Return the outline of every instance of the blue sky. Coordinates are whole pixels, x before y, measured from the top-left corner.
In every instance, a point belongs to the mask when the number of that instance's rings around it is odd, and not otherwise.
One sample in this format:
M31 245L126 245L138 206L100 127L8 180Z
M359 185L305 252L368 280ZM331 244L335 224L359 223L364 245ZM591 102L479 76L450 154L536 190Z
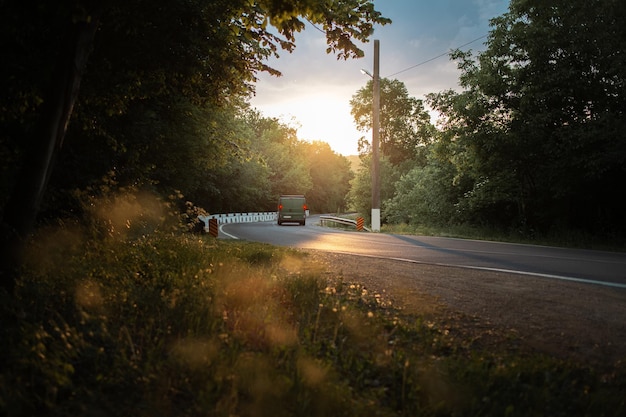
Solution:
M380 76L401 80L406 86L410 96L422 99L429 93L458 88L459 72L447 56L424 62L483 36L489 32L489 20L508 11L509 0L379 0L374 2L377 9L394 22L388 26L377 26L370 42L360 45L366 56L361 59L344 61L326 53L325 35L310 25L296 37L296 50L290 54L283 51L278 59L272 59L269 64L283 73L282 77L272 77L263 73L256 85L256 95L250 103L266 117L275 117L297 128L299 138L305 140L321 140L329 143L334 151L346 155L357 154L358 139L362 136L371 137L371 133L357 131L351 118L349 102L352 96L368 82L367 76L360 73L361 68L373 72L373 39L380 40ZM484 50L484 38L461 49Z

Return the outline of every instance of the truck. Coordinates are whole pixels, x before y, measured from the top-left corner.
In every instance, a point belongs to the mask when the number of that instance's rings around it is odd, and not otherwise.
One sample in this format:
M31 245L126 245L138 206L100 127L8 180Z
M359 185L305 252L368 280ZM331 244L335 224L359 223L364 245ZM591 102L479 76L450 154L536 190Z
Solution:
M282 225L284 223L298 223L301 225L306 225L306 218L308 209L304 195L281 195L278 202L277 221L278 225Z

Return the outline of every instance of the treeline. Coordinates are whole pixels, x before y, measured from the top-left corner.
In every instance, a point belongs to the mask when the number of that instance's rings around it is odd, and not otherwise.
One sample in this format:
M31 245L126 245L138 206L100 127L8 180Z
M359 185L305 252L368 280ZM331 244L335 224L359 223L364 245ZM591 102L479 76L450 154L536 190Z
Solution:
M150 191L165 198L176 194L182 210L186 201L210 213L274 211L280 194L306 194L311 209L319 213L343 209L353 174L347 159L333 151L327 143L318 141L312 143L299 139L295 129L275 119L264 117L256 111L247 108L236 110L220 107L208 109L187 106L187 111L170 106L158 114L125 116L113 122L119 134L139 128L150 131L128 136L124 142L124 149L112 148L102 136L86 137L72 128L69 132L65 149L50 184L50 195L66 196L58 199L47 199L41 215L58 216L57 210L76 209L75 204L81 204L81 200L67 201L67 196L73 195L72 190L79 189L99 194L109 191L112 183L116 189L131 187Z
M26 211L42 210L41 216L56 216L75 212L80 204L72 199L81 194L105 192L126 187L147 188L165 197L175 193L210 211L273 209L277 195L287 192L307 193L315 210L334 210L343 206L350 176L347 162L322 143L307 144L298 139L294 130L274 120L264 118L248 107L247 101L253 92L257 73L265 71L279 76L279 71L264 64L267 58L294 49L294 34L304 29L305 19L326 28L328 47L343 60L364 55L354 42L367 40L374 24L389 23L369 2L346 0L328 5L310 0L291 5L268 1L162 1L98 2L69 0L55 3L6 1L1 4L3 60L0 126L2 173L0 185L3 221L10 230L18 223L28 223ZM27 226L19 226L21 235L29 231Z
M346 161L321 142L307 143L297 139L297 131L274 120L265 118L248 107L246 100L252 92L256 72L279 73L262 62L280 48L294 48L292 34L302 28L295 19L312 8L304 4L302 10L290 10L291 18L268 3L266 11L247 2L112 2L105 8L81 2L67 1L60 4L5 2L2 29L7 60L3 67L2 124L2 208L6 205L14 187L23 187L24 176L20 163L30 170L28 155L41 153L36 142L47 141L38 130L42 119L49 117L46 102L53 99L55 84L65 82L57 75L58 67L68 65L65 49L77 48L77 41L69 31L79 31L81 26L72 22L99 20L99 26L87 51L89 55L71 117L67 119L68 128L63 137L56 136L54 168L43 173L49 186L41 197L40 218L64 216L79 212L82 202L75 197L109 192L130 187L151 191L164 197L175 194L210 212L274 210L278 195L285 192L308 194L312 209L326 211L343 207L351 174ZM362 25L363 33L356 37L364 39L369 24L382 18L370 13L371 5L361 5L362 20L352 21L353 26ZM354 45L345 43L335 48L347 57L361 53ZM272 23L284 37L280 38L265 30L266 18L274 19ZM346 16L336 15L326 25L341 25ZM332 10L314 10L315 15L307 18L321 19Z
M314 212L354 209L368 216L370 208L369 142L361 142L363 168L352 182L348 162L322 142L304 143L293 128L255 112L247 105L258 71L279 72L266 66L265 59L294 47L294 33L304 28L302 17L327 29L328 47L342 59L364 55L352 42L367 40L374 24L389 23L369 3L347 0L325 4L312 0L289 6L269 0L252 3L245 1L112 1L103 6L84 0L59 2L2 2L0 33L5 61L1 67L0 170L3 246L12 234L27 236L33 213L39 212L39 219L80 218L82 209L96 197L126 189L147 190L163 197L180 196L181 210L186 200L210 212L272 210L279 193L305 193ZM620 197L626 175L625 104L626 5L616 0L540 2L511 0L509 12L493 20L484 53L452 52L461 72L462 91L446 91L430 94L425 103L410 96L400 80L381 80L381 129L383 222L396 223L486 226L528 234L570 230L620 238L626 230ZM371 125L371 83L356 93L351 103L356 125L366 131ZM441 115L437 125L432 125L426 104ZM86 63L78 72L76 61Z
M626 234L622 197L626 175L626 26L626 3L616 0L576 1L513 1L507 14L492 20L486 51L474 55L470 52L453 51L452 56L461 71L461 92L450 90L428 95L426 103L440 114L437 127L431 125L422 101L409 97L403 84L396 80L381 80L381 131L383 220L390 223L449 225L468 224L522 234L527 236L576 232L621 242ZM370 206L369 143L363 142L363 167L352 189L352 202L367 215ZM370 126L371 83L354 95L351 103L357 126Z
M360 0L279 2L272 0L128 0L120 1L64 0L56 2L7 0L0 3L0 39L4 63L0 68L0 201L2 221L0 227L0 282L10 291L24 244L38 222L81 221L95 200L127 191L150 193L184 210L189 208L185 201L210 212L274 209L277 195L287 192L307 193L313 210L326 211L341 208L350 177L348 162L321 143L306 144L296 138L294 130L254 113L247 104L259 72L281 73L267 65L267 59L294 50L296 33L304 30L306 20L326 31L327 49L341 60L364 56L355 43L367 42L374 25L390 23L374 7L373 2Z

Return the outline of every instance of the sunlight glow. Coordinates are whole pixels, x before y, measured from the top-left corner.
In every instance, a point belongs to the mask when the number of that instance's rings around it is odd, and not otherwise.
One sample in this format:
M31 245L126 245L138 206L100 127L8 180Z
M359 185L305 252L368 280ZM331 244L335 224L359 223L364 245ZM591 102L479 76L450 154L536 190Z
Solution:
M328 143L335 152L344 155L357 155L358 140L363 134L356 130L350 112L350 105L344 98L318 94L310 94L308 95L291 98L269 105L264 105L261 110L266 117L275 117L287 124L297 128L299 139L307 141L322 141Z

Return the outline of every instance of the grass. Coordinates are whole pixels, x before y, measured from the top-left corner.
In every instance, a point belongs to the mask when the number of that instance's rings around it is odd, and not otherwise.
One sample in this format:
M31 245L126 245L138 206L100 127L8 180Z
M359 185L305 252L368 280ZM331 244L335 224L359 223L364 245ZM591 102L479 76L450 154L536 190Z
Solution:
M63 230L36 242L26 265L15 296L1 295L2 327L0 331L0 414L7 416L41 415L122 416L513 416L543 415L560 416L616 416L625 414L626 371L622 365L600 370L505 346L482 349L451 333L443 322L403 313L384 298L317 265L306 253L261 244L225 241L191 235L158 233L132 238L112 238L94 242Z
M542 235L525 233L518 230L512 230L506 233L494 228L479 227L468 225L461 225L440 227L425 225L391 224L384 224L381 228L382 233L420 235L425 236L435 236L516 243L551 246L599 250L626 251L626 242L623 237L613 236L597 236L569 231L560 231Z

